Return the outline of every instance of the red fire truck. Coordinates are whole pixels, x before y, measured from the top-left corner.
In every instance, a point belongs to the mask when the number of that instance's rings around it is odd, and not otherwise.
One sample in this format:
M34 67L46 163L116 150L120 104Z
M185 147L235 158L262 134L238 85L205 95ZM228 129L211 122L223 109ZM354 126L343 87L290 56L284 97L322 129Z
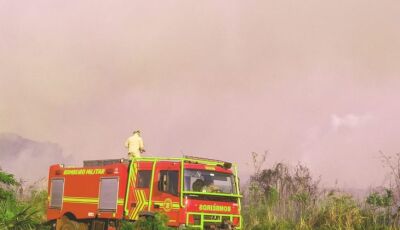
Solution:
M236 164L209 159L186 156L181 158L138 158L131 161L124 159L84 161L83 167L69 167L59 164L50 166L48 190L49 191L47 217L56 230L104 230L119 229L122 221L133 221L151 216L158 212L164 213L169 217L168 225L180 229L188 227L200 229L242 229L242 219L240 213L241 208L238 176Z

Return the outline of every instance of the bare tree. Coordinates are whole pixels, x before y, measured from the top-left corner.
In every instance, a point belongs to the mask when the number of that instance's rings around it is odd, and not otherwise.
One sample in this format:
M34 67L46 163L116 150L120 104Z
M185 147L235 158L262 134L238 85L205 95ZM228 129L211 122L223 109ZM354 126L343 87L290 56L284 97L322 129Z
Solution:
M274 164L273 167L262 169L268 152L263 153L265 154L259 155L256 153L252 153L254 169L254 174L250 177L249 196L249 205L259 205L269 207L279 218L286 219L298 220L306 209L315 204L318 197L318 188L319 180L314 180L309 169L305 166L299 163L295 167L291 167L282 162Z
M384 167L389 169L390 177L390 187L393 191L394 193L394 197L397 203L400 199L400 153L397 153L392 156L390 155L385 154L383 151L379 151L382 161Z

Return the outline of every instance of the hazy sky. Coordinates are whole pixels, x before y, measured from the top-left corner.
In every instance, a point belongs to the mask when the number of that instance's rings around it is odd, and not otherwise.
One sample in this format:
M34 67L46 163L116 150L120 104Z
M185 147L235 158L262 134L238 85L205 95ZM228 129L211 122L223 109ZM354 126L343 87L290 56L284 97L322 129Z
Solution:
M141 128L148 154L154 156L178 156L184 153L239 162L242 175L251 173L250 153L269 151L267 166L279 160L294 164L300 161L308 165L316 175L321 175L324 183L333 184L337 178L341 185L355 187L382 184L386 170L381 166L378 150L388 153L400 152L400 6L399 0L351 0L207 1L28 1L0 0L0 133L9 138L11 132L23 139L39 143L52 143L60 160L69 159L79 162L84 159L114 158L125 156L124 142L133 130ZM19 159L0 158L0 165L10 167L24 159L25 154L19 154ZM29 154L25 160L30 162L41 161Z

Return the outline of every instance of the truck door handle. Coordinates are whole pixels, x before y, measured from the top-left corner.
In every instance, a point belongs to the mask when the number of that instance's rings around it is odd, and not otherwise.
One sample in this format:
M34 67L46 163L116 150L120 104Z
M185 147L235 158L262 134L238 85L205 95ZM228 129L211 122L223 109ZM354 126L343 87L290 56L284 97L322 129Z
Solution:
M131 207L133 208L136 207L136 203L131 203Z
M154 204L154 208L160 208L160 205L156 204Z

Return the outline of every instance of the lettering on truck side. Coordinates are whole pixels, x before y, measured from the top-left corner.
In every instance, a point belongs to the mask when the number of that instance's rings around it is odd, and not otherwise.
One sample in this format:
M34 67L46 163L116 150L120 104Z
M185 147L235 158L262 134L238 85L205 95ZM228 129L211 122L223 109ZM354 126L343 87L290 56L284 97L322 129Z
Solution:
M216 205L209 205L203 204L199 206L199 210L202 211L210 211L225 212L229 212L231 211L231 207L230 206Z
M105 173L105 169L67 169L63 171L63 175L101 175Z

